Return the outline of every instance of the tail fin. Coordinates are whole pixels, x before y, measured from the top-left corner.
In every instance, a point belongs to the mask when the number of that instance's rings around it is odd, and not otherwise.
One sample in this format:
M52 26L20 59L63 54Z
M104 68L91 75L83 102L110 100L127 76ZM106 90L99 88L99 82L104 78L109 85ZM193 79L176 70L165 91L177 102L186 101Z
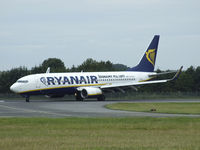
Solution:
M129 69L128 71L134 71L149 72L153 72L154 70L154 68L156 60L157 51L159 40L159 35L155 35L148 48L143 57L138 65L134 67Z

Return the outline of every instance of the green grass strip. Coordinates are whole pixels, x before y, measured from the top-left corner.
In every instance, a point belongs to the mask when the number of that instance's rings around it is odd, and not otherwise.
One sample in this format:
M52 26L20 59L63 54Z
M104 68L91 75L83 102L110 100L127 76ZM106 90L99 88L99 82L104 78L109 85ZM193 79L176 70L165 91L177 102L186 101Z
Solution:
M180 114L200 114L200 103L116 103L114 104L110 104L106 105L106 108L117 110L133 111L142 112L148 112L163 113Z
M187 150L200 149L200 118L147 118L143 118L69 118L54 119L42 118L0 118L0 149L5 150L36 150L40 149L51 150L119 150Z

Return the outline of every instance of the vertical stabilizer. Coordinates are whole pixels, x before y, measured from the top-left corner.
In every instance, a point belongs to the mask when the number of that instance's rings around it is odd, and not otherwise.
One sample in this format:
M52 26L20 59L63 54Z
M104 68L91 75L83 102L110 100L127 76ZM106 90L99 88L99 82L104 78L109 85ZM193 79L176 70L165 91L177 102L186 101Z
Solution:
M134 67L129 69L128 71L133 71L148 72L153 72L154 70L154 68L156 60L157 51L159 40L159 35L155 35L149 46L140 62L137 66Z

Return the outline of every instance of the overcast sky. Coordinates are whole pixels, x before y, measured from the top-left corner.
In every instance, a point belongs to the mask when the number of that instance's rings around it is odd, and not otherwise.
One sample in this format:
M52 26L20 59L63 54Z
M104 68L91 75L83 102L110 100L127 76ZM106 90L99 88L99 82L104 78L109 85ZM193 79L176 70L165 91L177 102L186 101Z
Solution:
M0 0L0 71L7 70L21 66L25 66L29 68L40 65L46 58L60 58L65 64L67 68L73 65L78 65L88 58L92 58L99 61L101 60L105 61L109 60L113 63L119 63L124 64L130 67L134 66L139 62L152 39L155 34L161 35L157 57L156 67L163 70L170 69L178 69L182 64L186 70L189 66L200 66L200 12L200 0Z

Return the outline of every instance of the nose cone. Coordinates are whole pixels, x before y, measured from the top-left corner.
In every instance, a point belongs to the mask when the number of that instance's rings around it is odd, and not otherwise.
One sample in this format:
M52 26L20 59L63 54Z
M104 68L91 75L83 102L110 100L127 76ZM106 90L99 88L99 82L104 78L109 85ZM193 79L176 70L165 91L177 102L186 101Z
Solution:
M10 88L11 91L17 93L17 91L16 84L13 84Z

